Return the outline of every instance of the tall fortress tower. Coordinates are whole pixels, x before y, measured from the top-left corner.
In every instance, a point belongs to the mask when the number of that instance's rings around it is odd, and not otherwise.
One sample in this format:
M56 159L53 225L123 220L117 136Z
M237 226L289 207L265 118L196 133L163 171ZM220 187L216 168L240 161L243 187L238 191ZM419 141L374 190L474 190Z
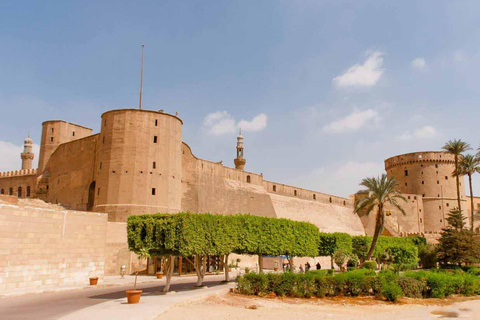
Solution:
M442 228L447 226L446 218L450 210L457 207L457 198L455 177L451 176L454 170L454 156L445 152L438 152L429 151L425 152L418 152L399 155L389 158L385 160L385 167L388 177L394 177L399 183L399 189L404 194L414 194L421 198L423 202L424 215L424 226L425 232L437 232ZM460 179L460 189L462 209L464 216L467 216L467 201L465 197L465 192L464 179ZM471 219L467 219L467 225Z

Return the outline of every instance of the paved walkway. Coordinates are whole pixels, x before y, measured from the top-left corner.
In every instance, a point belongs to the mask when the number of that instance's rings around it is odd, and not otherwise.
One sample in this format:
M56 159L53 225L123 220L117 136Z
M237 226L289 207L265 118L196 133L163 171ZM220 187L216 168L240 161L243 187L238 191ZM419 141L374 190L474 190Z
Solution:
M126 303L125 290L131 289L133 285L133 278L119 279L108 279L96 286L79 287L70 289L62 288L56 291L4 296L0 300L0 319L5 320L32 319L153 319L160 314L168 310L173 306L184 302L203 298L207 295L228 291L234 284L223 284L224 275L214 276L206 276L204 284L208 288L200 289L192 289L196 281L196 276L180 277L173 277L171 290L176 291L166 295L161 292L165 284L165 280L147 276L139 276L138 288L144 290L140 303L136 305L130 305ZM232 279L236 275L230 274Z
M125 297L116 299L89 307L67 315L59 319L66 320L103 319L127 320L131 319L140 320L151 320L155 319L160 315L175 306L179 306L203 299L211 295L226 293L236 285L233 283L224 284L217 281L208 281L204 287L200 288L193 288L194 280L183 284L178 284L172 287L173 291L166 294L158 291L148 292L143 293L139 304L128 304Z
M46 286L39 289L31 288L25 288L11 289L7 291L0 291L0 298L36 293L46 293L67 291L83 289L102 288L114 286L128 285L132 285L134 283L135 275L127 275L123 278L117 275L115 276L107 276L103 279L99 279L97 286L89 286L89 279L86 279L85 284L81 285L72 285L50 286ZM141 283L156 282L158 285L158 281L155 276L138 275L137 283Z

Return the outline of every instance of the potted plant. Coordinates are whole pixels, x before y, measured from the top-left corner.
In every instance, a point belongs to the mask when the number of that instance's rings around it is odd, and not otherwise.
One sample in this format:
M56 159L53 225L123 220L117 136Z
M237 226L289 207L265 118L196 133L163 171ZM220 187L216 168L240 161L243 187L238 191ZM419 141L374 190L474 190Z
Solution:
M163 272L159 271L161 272L157 272L156 275L157 279L162 279L163 277Z
M90 277L89 279L90 285L97 285L98 281L98 277Z
M132 290L126 290L127 300L129 304L134 304L139 302L142 292L142 290L138 290L136 289L137 279L139 273L140 265L137 265L135 269L135 279L134 286ZM146 248L141 248L137 255L139 262L149 257L150 257L149 250Z
M278 260L275 260L274 263L274 270L275 272L278 271Z
M248 274L250 272L250 268L249 267L245 267L245 273Z

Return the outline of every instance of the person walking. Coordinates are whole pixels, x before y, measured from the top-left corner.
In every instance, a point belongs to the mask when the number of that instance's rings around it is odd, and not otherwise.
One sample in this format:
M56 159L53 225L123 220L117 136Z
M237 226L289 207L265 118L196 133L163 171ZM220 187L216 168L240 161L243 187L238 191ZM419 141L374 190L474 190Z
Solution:
M317 262L316 267L317 270L320 270L321 268L321 266L319 262Z
M304 273L303 265L301 263L299 269L300 273Z

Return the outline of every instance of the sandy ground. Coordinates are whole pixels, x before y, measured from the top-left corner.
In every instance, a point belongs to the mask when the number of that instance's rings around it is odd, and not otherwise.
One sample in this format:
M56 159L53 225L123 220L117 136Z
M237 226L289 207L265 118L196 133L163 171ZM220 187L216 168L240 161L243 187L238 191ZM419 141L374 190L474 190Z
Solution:
M397 303L393 304L368 297L363 298L309 299L269 298L250 297L234 294L227 294L220 296L212 296L204 300L180 306L174 307L157 318L157 320L196 319L236 319L240 320L253 319L271 320L286 319L290 320L325 319L340 319L344 320L351 319L359 320L364 319L377 319L388 320L457 318L462 319L480 319L480 300L464 298L457 298L441 300L426 299L422 300L402 299Z

